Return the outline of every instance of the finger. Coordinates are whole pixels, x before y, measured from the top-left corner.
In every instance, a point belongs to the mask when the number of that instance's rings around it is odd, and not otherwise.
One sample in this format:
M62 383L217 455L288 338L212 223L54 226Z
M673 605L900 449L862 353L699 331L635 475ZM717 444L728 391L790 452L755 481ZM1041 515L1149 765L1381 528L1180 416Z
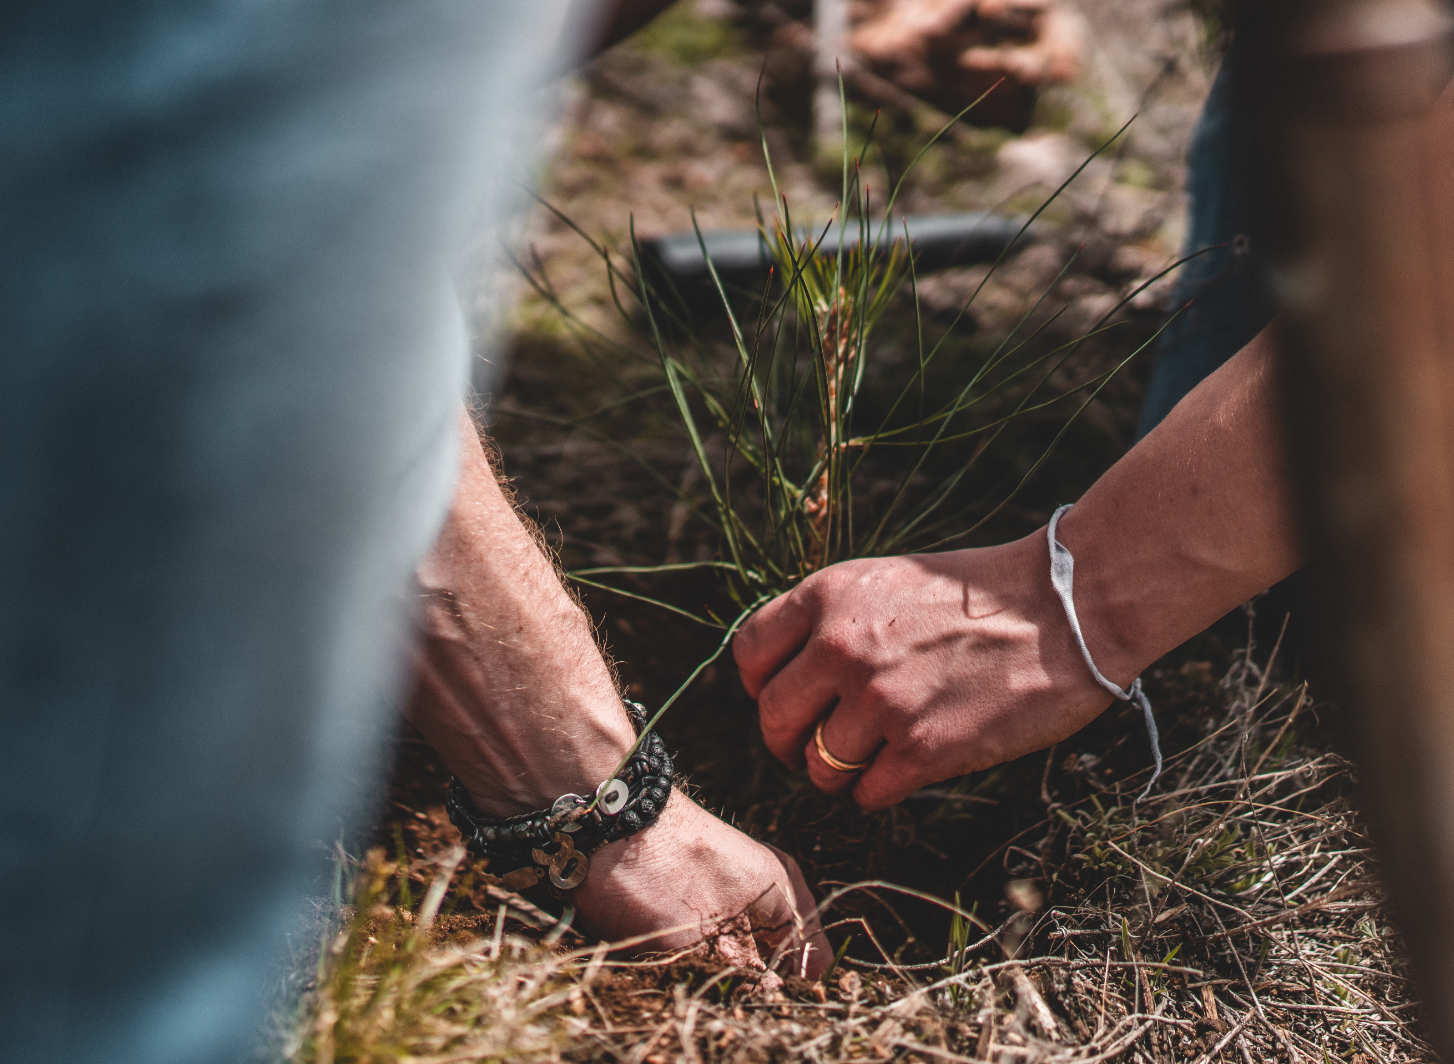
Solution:
M1007 75L1025 83L1037 83L1044 79L1046 62L1039 45L1007 47L987 46L967 49L957 58L958 66L968 70L989 71Z
M763 606L744 625L733 639L733 654L745 687L752 698L759 698L762 690L775 673L799 652L807 642L814 626L817 611L811 607L805 596L794 589Z
M823 722L821 735L823 746L831 756L844 763L857 763L870 760L884 743L881 724L876 717L866 711L861 702L840 701ZM810 734L804 748L804 755L809 776L820 790L833 795L845 793L854 786L859 774L833 767L819 752L816 734Z
M1029 14L1043 14L1047 8L1053 7L1051 0L976 0L975 11L981 18L992 20L1020 19Z
M831 962L832 949L822 929L815 900L796 861L777 847L764 843L782 865L791 893L791 912L794 940L792 972L802 978L815 979L821 976ZM770 948L775 950L780 943L772 942Z
M838 684L841 677L836 671L821 667L810 650L795 657L767 683L758 696L759 720L765 742L771 752L787 765L797 768L803 765L803 748L818 720L825 716L839 697Z
M712 957L721 963L750 970L762 970L767 967L753 932L752 922L748 914L744 913L737 916L720 920L704 940Z
M933 775L926 771L921 759L904 754L902 750L889 746L881 750L867 769L857 777L852 793L853 800L868 812L889 807L901 801L920 787L932 781Z
M1086 25L1076 13L1057 5L1047 12L1042 22L1039 44L1050 57L1046 65L1050 78L1061 81L1072 81L1079 77L1087 53Z

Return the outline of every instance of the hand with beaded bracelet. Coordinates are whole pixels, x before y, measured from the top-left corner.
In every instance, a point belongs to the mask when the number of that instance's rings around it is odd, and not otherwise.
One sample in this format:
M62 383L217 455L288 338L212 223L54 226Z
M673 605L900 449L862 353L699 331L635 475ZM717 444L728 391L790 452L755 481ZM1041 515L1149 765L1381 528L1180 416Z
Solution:
M637 950L674 948L710 935L721 959L755 967L787 940L792 969L812 976L830 960L806 885L793 860L733 829L666 784L671 774L644 744L639 773L628 765L617 796L627 807L619 824L596 799L637 737L587 617L503 492L470 419L461 419L462 463L456 500L440 538L418 571L423 636L408 717L429 738L457 779L450 810L491 855L491 872L527 888L555 873L584 931L608 940L655 934ZM651 826L631 834L621 825L636 814ZM730 922L731 934L715 934L722 921Z

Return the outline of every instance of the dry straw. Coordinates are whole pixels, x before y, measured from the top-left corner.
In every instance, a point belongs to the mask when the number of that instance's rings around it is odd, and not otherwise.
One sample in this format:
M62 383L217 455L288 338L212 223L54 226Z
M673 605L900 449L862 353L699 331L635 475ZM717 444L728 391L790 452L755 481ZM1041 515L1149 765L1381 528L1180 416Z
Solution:
M1089 793L1063 804L1050 795L1044 818L1012 843L1040 862L1016 913L990 930L961 908L941 960L908 966L887 953L872 961L845 957L822 983L792 979L769 991L749 972L691 952L627 961L579 938L527 905L499 894L469 913L450 913L445 884L470 893L458 851L443 851L413 868L434 878L422 902L403 906L399 889L409 869L374 853L358 878L358 898L324 948L284 1058L299 1062L552 1060L633 1062L881 1059L1071 1064L1105 1061L1363 1061L1370 1064L1433 1060L1416 1024L1417 1009L1351 798L1351 767L1312 740L1317 709L1303 684L1276 683L1244 657L1209 693L1220 709L1167 760L1164 791L1134 806L1135 777L1099 786L1095 770L1074 773ZM853 884L824 899L829 933L874 942L874 928L860 916L835 924L835 902L856 890L919 892L894 884Z

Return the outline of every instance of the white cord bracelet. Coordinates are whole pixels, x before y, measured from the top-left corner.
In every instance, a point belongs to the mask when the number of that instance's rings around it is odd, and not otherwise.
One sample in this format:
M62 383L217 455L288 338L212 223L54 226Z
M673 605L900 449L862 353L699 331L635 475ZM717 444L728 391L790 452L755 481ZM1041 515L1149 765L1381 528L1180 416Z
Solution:
M1151 704L1145 694L1139 676L1132 682L1128 690L1124 690L1101 673L1095 664L1089 651L1079 622L1073 599L1073 581L1074 559L1070 552L1056 539L1056 527L1061 516L1072 507L1070 503L1058 508L1051 517L1047 532L1051 563L1051 581L1062 603L1072 632L1086 664L1096 681L1106 690L1119 700L1135 702L1143 712L1154 760L1154 771L1146 787L1136 800L1141 801L1148 795L1161 774L1163 761L1159 743L1159 735Z

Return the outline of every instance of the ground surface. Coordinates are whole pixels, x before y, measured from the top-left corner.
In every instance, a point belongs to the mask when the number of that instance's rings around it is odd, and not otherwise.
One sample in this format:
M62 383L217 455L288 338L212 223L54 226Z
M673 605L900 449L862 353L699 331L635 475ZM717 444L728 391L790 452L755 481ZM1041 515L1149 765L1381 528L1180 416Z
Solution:
M813 1059L1080 1060L1427 1059L1351 802L1351 770L1328 746L1325 708L1284 669L1265 674L1281 618L1236 616L1165 661L1146 678L1164 724L1169 773L1153 801L1132 809L1149 762L1135 713L1115 711L1049 753L940 786L872 816L823 797L764 753L750 703L726 660L708 669L661 727L700 800L798 859L818 896L866 880L898 885L973 910L983 929L958 920L941 904L882 885L848 891L827 915L844 959L823 986L791 981L776 998L750 997L739 974L691 957L613 970L567 933L542 961L534 921L457 871L440 923L426 935L435 967L385 1010L400 1031L408 994L443 986L492 988L496 1020L470 1013L440 989L428 1006L436 1020L410 1052L462 1060L548 1056L632 1061ZM949 365L970 364L1019 326L1046 348L1082 335L1111 311L1119 328L1081 346L1050 385L1069 393L1145 343L1165 319L1163 280L1118 306L1174 261L1182 234L1182 151L1216 58L1202 22L1187 8L1159 0L1080 0L1093 34L1085 78L1045 93L1025 136L959 125L907 177L899 207L910 213L1035 209L1134 114L1135 122L1046 210L1040 238L996 269L960 268L920 280L919 303L925 327L944 332L979 285L983 288L948 342ZM572 86L542 196L591 238L621 250L637 235L756 225L754 198L771 197L758 123L796 218L824 224L841 187L832 156L812 141L804 61L782 42L795 5L698 0L592 65ZM541 208L515 246L520 260L575 319L574 327L524 283L492 281L482 303L512 292L504 381L491 390L488 418L522 502L570 569L713 559L719 551L687 446L658 403L609 404L660 382L655 360L614 307L600 258L570 225ZM290 1049L304 1059L365 1059L392 968L414 956L398 936L454 837L442 814L443 771L426 746L404 735L380 840L399 857L410 897L385 884L370 922L340 936L321 1008ZM1120 372L1072 425L1049 463L968 542L995 542L1040 527L1056 503L1073 499L1131 443L1147 358ZM584 588L632 697L658 705L721 638L637 600ZM961 503L966 519L983 515L1021 479L1065 417L1060 408L1018 420L985 456ZM944 116L883 108L865 181L887 188ZM732 608L711 578L692 574L618 579L619 587L696 610ZM903 299L879 341L885 381L901 369L914 319ZM850 96L850 140L863 137L880 103ZM363 971L371 999L346 980Z

